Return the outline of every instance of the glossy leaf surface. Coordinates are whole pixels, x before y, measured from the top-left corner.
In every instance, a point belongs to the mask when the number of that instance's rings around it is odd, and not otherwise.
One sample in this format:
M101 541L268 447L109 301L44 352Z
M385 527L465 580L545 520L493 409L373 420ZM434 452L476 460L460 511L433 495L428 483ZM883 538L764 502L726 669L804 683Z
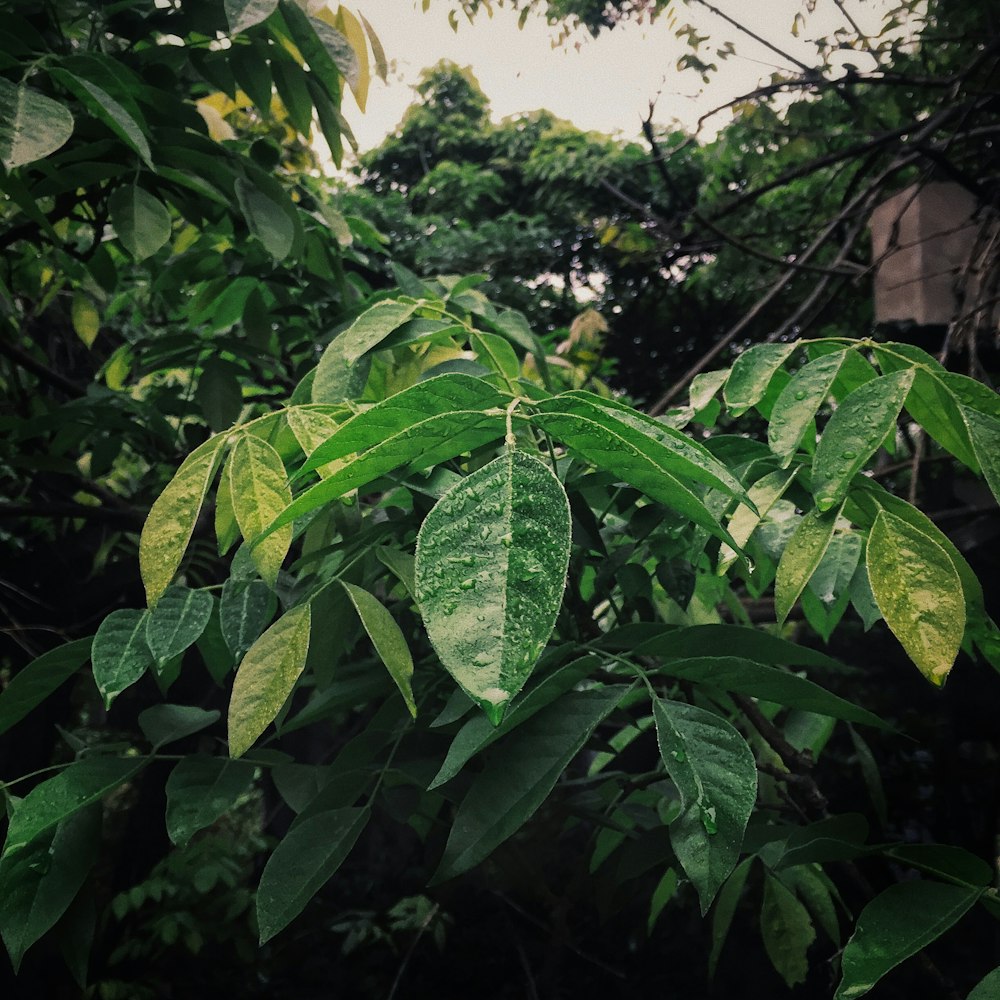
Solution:
M23 85L16 86L4 78L0 83L0 159L8 170L39 160L58 150L73 135L74 117L65 107L33 89Z
M570 509L564 489L549 468L535 457L509 449L497 459L462 480L443 495L421 526L416 547L415 580L418 604L431 641L447 670L495 723L499 723L512 696L523 687L551 633L565 588L570 546Z
M795 349L796 344L758 344L747 349L735 361L723 390L723 396L729 408L737 417L763 398L774 375Z
M768 428L768 442L772 451L787 464L795 452L818 410L828 396L844 362L847 351L838 351L809 362L795 374L778 396Z
M785 620L821 562L831 542L839 511L822 512L814 508L803 516L785 549L778 564L775 585L775 613L779 624Z
M748 820L756 800L757 774L754 757L742 736L724 719L697 707L657 698L653 702L653 713L660 753L669 775L681 795L681 813L670 827L670 838L679 862L697 890L703 915L707 911L718 891L736 866Z
M157 662L161 664L181 654L199 638L207 625L214 606L214 600L210 592L172 585L167 589L154 609L149 612L146 623L146 638L149 648Z
M109 200L109 207L112 223L121 242L136 261L142 261L156 253L170 239L171 223L169 211L159 200L138 185L129 185L116 190Z
M883 510L875 520L868 539L866 562L872 593L885 620L910 657L928 680L939 686L945 682L958 653L965 630L966 610L961 581L947 552L930 538L902 519Z
M91 653L94 679L107 707L123 691L139 680L146 672L155 666L155 660L146 640L146 629L149 612L132 609L119 609L114 611L101 623L95 636Z

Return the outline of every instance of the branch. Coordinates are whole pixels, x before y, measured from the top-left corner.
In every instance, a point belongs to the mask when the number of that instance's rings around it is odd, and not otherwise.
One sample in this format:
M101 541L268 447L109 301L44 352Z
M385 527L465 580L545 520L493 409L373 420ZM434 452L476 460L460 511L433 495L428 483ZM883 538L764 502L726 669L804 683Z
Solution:
M85 395L85 390L82 386L71 380L37 360L19 346L0 337L0 354L4 354L19 366L31 372L42 381L73 398L77 398Z

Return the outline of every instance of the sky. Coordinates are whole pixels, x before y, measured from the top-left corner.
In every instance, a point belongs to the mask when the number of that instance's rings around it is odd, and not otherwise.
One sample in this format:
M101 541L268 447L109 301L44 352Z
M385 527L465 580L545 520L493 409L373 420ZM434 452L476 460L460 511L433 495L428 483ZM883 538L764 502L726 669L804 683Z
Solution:
M362 12L378 34L391 66L388 85L374 79L364 115L348 98L344 110L363 152L375 146L396 127L414 97L413 89L422 69L445 57L472 70L490 101L494 120L543 107L585 129L635 138L654 100L654 122L695 129L701 115L767 81L773 72L791 69L789 62L741 33L697 4L679 3L651 24L625 23L595 39L582 32L553 50L555 30L536 14L519 31L516 11L496 7L492 19L481 13L472 25L462 16L455 32L448 23L449 0L432 0L426 13L418 0L353 0L352 9ZM794 16L805 8L804 0L715 0L715 5L796 58L808 63L815 59L815 39L847 24L833 0L818 0L816 10L792 37ZM678 59L691 49L675 33L677 26L690 23L712 38L700 55L720 66L709 85L704 85L698 72L677 70ZM845 10L869 32L892 0L845 0ZM710 138L728 119L720 113L703 124L701 135ZM729 40L735 44L736 54L723 61L708 56ZM873 63L864 53L847 53L842 57L866 71Z

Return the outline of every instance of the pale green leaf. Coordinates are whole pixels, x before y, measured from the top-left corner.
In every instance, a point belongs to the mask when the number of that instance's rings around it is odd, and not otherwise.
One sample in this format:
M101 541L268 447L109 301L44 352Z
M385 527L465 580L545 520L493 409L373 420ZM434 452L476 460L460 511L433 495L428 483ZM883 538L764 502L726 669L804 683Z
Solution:
M352 90L356 93L360 85L360 66L357 55L347 38L332 25L322 18L322 10L319 17L309 17L309 23L327 55L340 73L347 81Z
M139 714L138 720L140 728L155 750L205 729L219 719L221 713L217 710L207 710L199 707L173 704L159 704L150 707Z
M689 391L689 400L691 408L696 411L702 410L712 402L717 393L727 380L730 374L729 369L720 369L701 373L692 380Z
M0 931L16 974L26 950L53 927L75 898L97 858L100 845L100 810L84 809L62 821L52 834L38 838L24 850L5 856L0 863Z
M103 123L128 146L138 154L148 167L153 168L150 146L142 126L129 111L103 89L89 80L76 76L64 69L52 68L49 73L75 95L93 116Z
M277 607L276 598L268 586L259 580L241 580L231 576L224 585L220 599L220 626L227 647L237 662L259 637L273 617Z
M140 569L149 605L154 606L172 580L186 549L212 479L220 461L225 440L222 436L212 438L189 455L152 507L142 530L139 548Z
M107 707L123 691L136 682L149 670L155 667L155 661L146 640L146 629L149 612L132 609L119 609L110 613L100 625L95 636L91 654L94 679Z
M492 753L484 769L474 780L457 811L441 862L432 880L436 884L474 868L521 827L545 800L567 766L586 743L594 729L610 714L627 691L625 687L609 687L566 694L508 736Z
M164 593L155 608L150 611L146 623L146 638L150 651L160 665L182 653L200 637L212 614L214 600L210 592L171 585Z
M1000 419L967 407L962 406L961 413L970 434L973 447L984 477L998 503L1000 503Z
M384 606L371 594L358 586L342 581L343 586L355 609L379 656L403 697L411 716L416 717L417 711L412 689L413 662L405 639L398 625Z
M92 346L100 331L100 315L90 295L78 289L73 295L71 306L71 321L75 332L80 339L88 348Z
M289 611L270 627L252 646L241 663L234 683L229 709L228 723L230 755L234 758L242 756L275 718L294 687L305 666L308 653L311 618L310 605L304 604Z
M469 696L477 701L494 723L499 723L511 697L524 685L552 631L565 587L570 545L570 510L564 489L548 467L534 457L508 448L503 455L459 482L446 493L427 516L418 534L415 570L417 601L430 639L443 664Z
M756 510L745 504L740 504L729 521L728 529L732 537L741 548L746 545L757 526L766 516L776 502L780 500L797 475L800 470L794 469L790 471L775 471L764 476L747 490L747 495ZM736 551L725 542L720 548L718 568L718 574L723 574L738 558Z
M791 891L777 879L767 873L765 879L760 921L765 949L774 967L790 988L806 981L809 968L806 952L817 936L807 910Z
M355 367L363 356L378 346L386 337L410 318L417 308L417 304L386 300L376 304L364 312L345 330L336 336L324 351L317 368L312 390L312 401L318 403L334 403L356 397L363 388L355 377Z
M242 178L236 178L235 189L238 203L252 235L256 237L276 263L284 260L292 250L295 236L295 227L284 208L255 185Z
M62 645L39 656L12 676L0 693L0 735L5 732L25 717L79 670L90 657L93 637L88 637Z
M703 915L707 911L720 888L737 864L746 826L756 801L757 773L754 757L742 736L725 720L705 710L683 703L654 698L653 713L660 752L668 774L681 795L681 813L669 827L671 842L678 860L697 890Z
M59 149L71 137L74 127L73 115L62 105L25 85L16 86L4 78L0 83L0 159L8 170L39 160Z
M803 516L785 548L778 565L775 583L775 610L777 621L783 623L805 588L824 556L831 542L839 511L822 511L813 508Z
M742 353L733 365L723 390L723 399L734 416L738 416L764 398L772 378L796 348L796 343L779 344L756 344Z
M56 826L68 817L103 797L106 793L122 784L144 767L147 762L145 758L116 758L104 756L92 756L73 763L51 778L36 785L18 805L11 818L4 850L4 857L24 848L37 837Z
M230 491L235 516L243 536L250 545L253 561L264 580L273 586L292 541L292 529L290 525L272 533L258 542L258 537L271 522L291 503L291 494L282 460L277 451L264 440L252 434L244 434L237 441L227 466Z
M819 510L830 510L846 495L851 481L886 438L894 426L913 381L914 370L910 369L883 376L863 385L846 396L829 420L819 441L814 458L812 488Z
M928 680L939 686L944 684L958 654L965 628L966 612L961 580L947 552L931 538L897 516L883 509L872 526L867 544L866 563L872 594L887 624L918 668Z
M854 933L845 947L842 958L842 978L835 994L835 1000L853 1000L868 993L887 972L931 943L952 926L974 905L983 890L924 881L908 881L891 886L868 904L859 916Z
M257 892L257 918L262 944L274 937L298 915L309 901L335 873L347 857L369 820L371 814L367 808L346 807L316 814L296 824L278 845L265 866Z
M363 24L369 40L375 62L376 74L384 83L386 81L388 73L388 64L384 50L376 33L368 21L363 14L358 14Z
M217 541L217 549L220 556L224 555L236 542L240 536L239 527L236 520L233 508L229 477L226 471L222 471L216 491L214 525Z
M171 233L171 218L166 206L142 187L129 185L117 189L109 199L109 207L112 224L119 238L134 260L141 261L153 256L169 240Z
M772 451L782 459L785 466L789 463L818 410L829 394L848 352L845 350L826 355L810 362L796 372L777 398L768 427L768 442Z
M255 767L252 763L220 757L188 756L177 763L166 782L167 809L166 814L167 833L173 843L182 846L198 831L209 826L236 805L253 785Z
M278 0L225 0L225 12L231 35L235 35L266 20L278 6Z

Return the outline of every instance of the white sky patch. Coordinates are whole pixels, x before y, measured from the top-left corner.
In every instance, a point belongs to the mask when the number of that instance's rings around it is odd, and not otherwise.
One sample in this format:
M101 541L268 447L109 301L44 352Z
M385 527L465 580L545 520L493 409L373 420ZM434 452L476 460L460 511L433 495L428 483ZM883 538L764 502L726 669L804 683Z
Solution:
M461 17L457 33L448 25L449 4L435 0L424 14L418 0L355 0L355 8L363 12L378 34L393 69L387 86L374 80L365 115L349 102L345 110L362 151L373 148L395 129L415 95L412 89L422 70L445 58L471 68L491 103L494 120L543 107L584 129L636 138L651 101L657 102L653 121L695 129L699 116L769 80L772 73L794 70L790 63L696 4L685 5L675 0L674 7L651 24L625 23L593 40L583 33L554 49L550 46L556 31L539 15L530 17L522 30L517 29L517 11L496 8L492 19L483 12L472 25ZM849 26L832 0L821 0L793 38L792 23L805 6L802 0L715 0L718 8L807 65L816 61L815 39ZM678 60L690 50L685 40L675 37L676 26L689 23L712 38L702 46L699 57L720 67L706 86L697 72L677 70ZM846 0L845 8L864 31L878 31L882 14L894 0ZM874 61L863 52L844 52L839 58L868 72ZM701 138L711 138L730 118L722 113L703 124ZM724 61L715 58L715 51L731 41L737 52Z

